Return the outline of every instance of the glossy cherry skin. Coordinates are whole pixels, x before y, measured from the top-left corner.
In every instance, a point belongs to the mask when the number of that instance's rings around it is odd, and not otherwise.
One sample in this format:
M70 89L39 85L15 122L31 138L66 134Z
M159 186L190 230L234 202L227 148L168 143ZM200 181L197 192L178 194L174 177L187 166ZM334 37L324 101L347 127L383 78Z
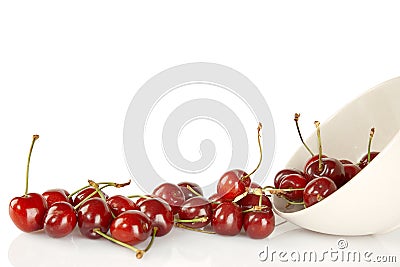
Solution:
M256 206L259 206L259 202L260 196L253 193L249 193L242 199L237 202L237 204L241 207L243 211L246 210L250 209ZM270 199L264 194L262 196L262 201L261 205L263 206L270 207L271 209L272 205Z
M252 181L249 187L250 188L254 189L257 188L262 189L261 185L260 185L257 183L253 181Z
M345 173L345 183L347 183L349 181L358 174L361 170L361 169L358 165L352 164L343 164Z
M133 201L129 198L125 196L119 195L115 195L110 197L109 197L106 202L109 207L114 215L115 216L117 216L123 212L127 211L128 210L140 210L137 206L134 201Z
M322 169L320 172L319 167L319 161L317 160L308 165L308 166L305 170L305 175L309 182L310 181L319 177L326 177L332 179L335 183L338 188L340 188L345 182L345 173L343 165L339 160L333 158L325 157L326 158L322 158Z
M308 182L306 178L303 176L299 174L290 174L283 178L279 186L280 189L298 189L305 188ZM303 190L296 190L292 191L284 192L283 195L287 200L295 202L302 202L303 198Z
M183 204L178 214L179 218L185 220L190 220L202 217L207 218L206 222L181 222L182 224L192 228L200 228L204 227L210 223L213 213L211 205L208 200L202 197L199 196L186 200Z
M73 204L73 202L71 198L68 198L69 193L65 190L56 188L58 189L51 189L46 191L41 195L45 198L48 207L52 206L53 203L63 201L63 202L67 202L71 204Z
M47 210L47 203L43 196L37 193L30 193L20 197L16 197L11 200L9 206L9 213L10 217L15 225L21 230L25 232L31 232L43 229L44 223L44 218L46 214Z
M363 156L360 160L358 164L358 165L361 169L365 168L368 164L368 154L367 154ZM372 151L374 152L370 152L370 159L371 161L381 152Z
M214 231L218 234L223 235L233 236L239 234L241 230L243 222L242 210L236 203L230 202L223 202L217 206L217 208L213 212L213 217L211 221L212 226Z
M166 201L171 207L174 214L178 213L181 206L185 200L185 196L180 187L174 184L170 183L163 183L156 187L152 193L154 195Z
M97 239L101 237L101 236L94 232L93 233L93 229L99 228L101 232L106 233L108 232L111 222L113 218L112 217L111 212L107 204L102 199L98 198L91 198L83 203L78 210L77 219L79 229L82 235L91 239Z
M267 237L274 231L275 227L275 217L273 211L269 208L260 210L252 211L244 213L243 220L243 227L246 233L246 235L253 239L262 239Z
M171 208L168 203L163 200L156 198L151 199L147 199L140 203L139 207L140 211L147 215L150 219L153 227L157 227L158 229L156 233L157 237L163 236L169 233L173 227L174 223L174 216Z
M320 160L319 159L319 155L317 155L319 154L315 155L308 159L304 166L304 172L303 170L304 174L306 172L305 169L309 167L308 166L316 161ZM322 155L322 158L326 158L327 157L326 155Z
M208 199L209 203L210 203L213 210L215 210L215 209L220 203L225 202L227 201L223 199L218 193L215 193L211 195Z
M46 233L48 235L55 238L60 238L66 236L71 233L74 229L76 225L77 221L77 215L75 209L69 202L61 201L60 202L56 202L52 204L48 210L47 214L44 221L44 230Z
M246 191L246 187L250 186L251 182L250 178L247 178L243 180L241 179L244 175L245 177L245 172L241 170L232 170L227 172L223 174L219 181L217 185L217 193L224 199L228 201L232 201L233 200L238 196L242 194Z
M337 187L335 183L330 178L324 177L319 177L309 182L305 188L303 198L305 207L309 207L321 201L337 190Z
M295 174L304 175L304 173L300 170L296 169L292 168L294 169L283 169L276 174L274 180L274 186L275 188L279 188L280 183L282 179L291 174Z
M203 196L203 192L202 188L198 184L191 182L182 182L178 184L184 194L185 198L185 200L198 196L198 195ZM187 188L190 186L194 191L198 193L199 194L195 194Z
M130 210L121 214L115 218L111 224L110 229L111 236L116 239L122 242L127 243L131 245L135 245L140 243L146 240L151 234L153 228L150 219L147 215L140 211L134 210Z
M339 160L342 164L355 164L351 161L346 159L343 159Z
M76 195L74 199L73 204L75 206L82 202L85 199L91 194L97 190L92 187L88 187L88 188L82 190L78 193ZM92 196L92 198L96 198L96 197L100 198L100 196L97 192L96 194ZM107 200L108 196L103 192L102 192Z

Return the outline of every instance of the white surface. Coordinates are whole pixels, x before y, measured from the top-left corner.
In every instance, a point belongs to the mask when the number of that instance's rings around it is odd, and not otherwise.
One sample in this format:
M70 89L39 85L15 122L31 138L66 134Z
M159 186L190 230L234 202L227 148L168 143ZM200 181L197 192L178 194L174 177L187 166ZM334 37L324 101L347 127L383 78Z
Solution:
M293 113L302 112L301 123L305 137L314 131L313 121L317 119L322 122L342 106L367 89L381 82L400 75L400 41L397 34L399 21L397 1L279 1L254 1L245 4L229 1L203 1L199 4L191 4L187 1L149 1L145 3L90 1L55 2L51 1L17 2L1 1L0 9L0 174L3 184L0 190L2 228L1 266L27 266L62 266L64 260L70 266L104 266L111 262L130 266L137 263L130 252L106 242L93 242L76 236L58 240L49 239L40 234L28 235L19 232L8 218L7 207L12 197L23 193L26 156L32 133L41 134L32 158L30 192L41 192L53 187L63 187L71 191L80 186L88 179L125 181L129 174L125 165L122 150L122 129L126 110L136 90L153 75L169 67L188 62L206 61L224 64L240 71L256 84L268 102L275 120L277 139L276 154L271 173L265 183L271 185L273 174L284 166L299 144L293 121ZM303 230L288 231L292 226L286 224L266 240L256 241L240 237L228 238L216 236L204 236L177 230L157 242L152 250L139 264L153 266L155 262L165 265L220 265L242 266L249 263L268 264L258 262L257 255L266 244L277 250L284 247L287 251L336 248L339 237L321 235ZM376 254L398 254L400 236L398 231L387 235L348 238L349 248L357 250L369 249ZM132 185L118 193L137 193L138 189ZM255 152L249 165L257 161L258 156ZM384 190L377 190L376 194L384 194Z

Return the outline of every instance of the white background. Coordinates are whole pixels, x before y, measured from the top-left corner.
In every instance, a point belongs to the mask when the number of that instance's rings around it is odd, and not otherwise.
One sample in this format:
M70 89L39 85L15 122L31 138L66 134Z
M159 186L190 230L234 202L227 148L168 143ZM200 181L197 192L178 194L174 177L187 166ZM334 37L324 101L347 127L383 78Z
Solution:
M301 122L305 137L315 131L312 122L317 119L323 121L346 103L376 84L400 75L399 7L396 1L197 1L136 1L0 1L0 123L1 231L2 247L0 261L2 267L11 265L8 255L21 255L29 266L52 266L33 250L40 247L49 254L56 254L71 266L94 265L100 266L107 261L136 264L131 254L106 242L91 242L79 239L54 240L36 234L30 238L20 234L7 215L8 203L12 197L23 194L26 158L32 134L41 134L32 159L30 192L42 192L49 188L60 187L72 190L82 185L88 179L125 181L130 176L124 161L122 135L125 113L132 98L140 86L154 75L170 67L184 63L201 61L219 63L236 69L253 81L265 97L275 120L277 147L271 172L265 183L270 185L273 176L286 162L299 145L293 122L293 113L302 112ZM240 267L248 260L257 263L256 252L266 244L266 240L256 242L240 237L229 239L212 237L207 244L206 237L175 231L172 235L161 240L141 264L165 263L179 265L194 259L200 263L216 265L224 263ZM285 236L288 248L296 240L310 239L325 240L320 235L300 231L300 237ZM393 240L394 250L399 250L399 233L378 239ZM219 255L205 255L200 250L212 243L214 252L220 250ZM254 255L239 255L241 244L254 250ZM159 258L164 255L160 250L168 246L172 251L164 262ZM179 251L173 246L183 246L193 245L193 250ZM21 240L34 251L29 256L21 245ZM137 193L139 189L132 185L124 193ZM366 239L351 239L353 243L362 244ZM333 246L336 238L326 237L331 241L325 246ZM251 155L250 164L257 161L257 155ZM76 254L76 249L86 252Z

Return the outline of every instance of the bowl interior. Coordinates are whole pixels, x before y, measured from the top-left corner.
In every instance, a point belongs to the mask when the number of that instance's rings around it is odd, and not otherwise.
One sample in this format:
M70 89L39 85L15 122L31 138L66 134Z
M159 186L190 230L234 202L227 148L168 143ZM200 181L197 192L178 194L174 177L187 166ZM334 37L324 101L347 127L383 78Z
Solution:
M395 136L399 134L400 126L400 77L385 82L376 86L348 104L337 113L324 123L321 124L321 133L323 149L323 154L340 159L346 159L356 162L367 152L368 139L371 127L375 127L376 131L372 144L372 151L383 151ZM306 161L310 156L304 147L300 147L286 165L287 168L297 168L302 170ZM283 213L290 213L298 211L303 207L296 207L286 208L286 202L278 198L274 198L274 208ZM318 151L318 144L316 134L312 134L306 141L313 151ZM379 160L379 156L374 160Z

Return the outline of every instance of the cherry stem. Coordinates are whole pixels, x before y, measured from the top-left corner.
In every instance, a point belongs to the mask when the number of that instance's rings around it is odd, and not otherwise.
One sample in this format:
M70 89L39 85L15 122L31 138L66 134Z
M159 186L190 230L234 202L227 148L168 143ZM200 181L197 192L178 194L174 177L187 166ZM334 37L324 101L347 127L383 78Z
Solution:
M174 221L174 222L179 223L198 223L198 222L202 223L207 222L208 218L207 216L201 216L203 217L199 217L191 219L182 219L176 218Z
M369 164L371 160L371 150L372 140L374 136L375 130L375 128L371 128L370 133L368 145L367 160L367 164Z
M155 237L158 230L158 227L154 227L153 229L153 233L150 241L146 248L144 249L144 253L145 252L149 251L152 246L154 242Z
M131 180L127 181L129 182L124 183L106 182L100 182L96 183L99 185L103 185L112 186L118 188L120 188L129 185L131 182ZM90 183L89 185L86 185L80 188L69 195L68 194L68 198L70 198L81 191L89 187L91 187Z
M93 231L106 239L115 243L119 245L129 249L135 252L136 253L136 257L137 259L141 259L145 253L146 252L135 247L125 243L113 238L110 236L102 232L99 228L94 228Z
M200 229L193 228L189 227L177 222L175 222L175 226L179 228L180 228L192 231L197 232L209 234L216 234L216 232L208 231Z
M246 213L254 211L263 211L261 210L270 208L269 206L261 205L257 206L253 206L252 208L242 211L242 213Z
M323 167L322 158L322 145L320 129L320 123L319 121L315 121L314 123L316 127L317 131L318 144L319 148L319 155L318 162L319 162L318 166L318 170L321 171L322 171Z
M262 124L260 121L257 128L257 134L259 150L260 156L258 164L254 170L250 173L242 177L241 180L243 180L249 177L257 171L261 164L263 155L262 151L261 138L261 134Z
M93 187L96 191L95 192L99 194L101 199L105 202L107 203L107 201L105 197L103 192L99 189L99 185L95 182L94 181L89 179L88 181L89 185ZM115 214L113 212L111 208L110 211L110 212L113 218L116 218ZM110 184L109 186L111 186Z
M282 194L286 192L300 191L304 191L305 188L290 188L282 189L271 187L267 187L263 188L263 191L267 191L271 193L272 194Z
M300 116L300 113L295 113L295 115L294 119L298 133L299 136L301 141L302 142L304 146L308 151L311 155L312 156L314 156L314 154L308 146L303 139L302 135L300 130L298 121Z
M25 191L24 196L27 196L28 194L29 177L29 173L30 163L31 156L35 142L39 137L39 135L33 135L32 141L29 152L28 157L26 171Z
M95 191L90 194L85 198L78 204L73 208L76 210L89 199L91 198L99 192L97 190ZM100 191L105 188L110 186L112 186L108 184L106 185L105 185L100 188L99 187L99 191Z
M201 196L201 197L203 196L196 191L189 185L186 185L186 188L190 191L197 196Z

